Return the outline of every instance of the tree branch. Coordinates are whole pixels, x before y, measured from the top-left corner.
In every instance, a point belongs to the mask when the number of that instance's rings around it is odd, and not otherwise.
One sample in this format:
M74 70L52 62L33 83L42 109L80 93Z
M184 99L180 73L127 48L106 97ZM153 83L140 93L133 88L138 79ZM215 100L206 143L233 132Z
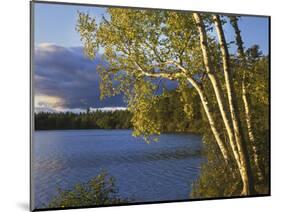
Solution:
M143 68L141 66L138 62L135 62L138 68L138 72L139 70L143 75L151 77L160 77L172 80L174 80L178 79L182 77L191 77L189 72L182 66L177 62L172 60L155 65L161 68L162 67L166 65L167 65L171 64L176 66L179 70L176 72L163 71L163 70L160 72L155 72L151 70L146 70Z

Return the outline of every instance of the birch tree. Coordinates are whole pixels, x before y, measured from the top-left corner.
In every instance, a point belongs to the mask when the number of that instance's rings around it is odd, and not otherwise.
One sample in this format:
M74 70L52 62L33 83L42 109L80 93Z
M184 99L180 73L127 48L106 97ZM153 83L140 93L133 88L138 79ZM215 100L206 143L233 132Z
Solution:
M231 69L229 55L223 32L220 16L203 16L198 13L185 13L168 11L110 8L99 24L95 19L84 13L79 14L77 29L84 44L85 54L93 60L101 50L106 63L100 66L98 71L101 79L100 86L102 98L123 93L129 109L132 113L133 135L142 136L147 140L161 133L160 128L149 116L149 112L154 108L157 97L155 79L163 79L167 81L175 81L179 85L193 88L197 92L208 123L225 163L232 169L232 165L236 163L243 187L240 195L249 195L254 193L254 187L249 159L238 114L235 92L231 78ZM208 28L213 28L213 23L215 23L219 39L219 43L213 37L208 34ZM223 66L223 76L220 71L221 60L216 61L213 54L220 52ZM219 112L221 120L216 120L215 110ZM224 131L227 135L227 139L223 139ZM222 76L225 80L221 81ZM211 23L206 26L207 22Z
M247 82L247 77L248 79L247 72L247 66L246 59L244 51L243 43L240 31L238 24L238 18L235 16L230 16L230 22L234 29L235 33L235 38L237 47L238 57L240 58L243 69L242 78L241 88L242 92L242 97L243 101L246 120L246 124L248 133L248 138L251 143L251 146L253 150L254 157L254 161L257 171L258 178L261 182L264 178L264 177L260 167L259 161L259 157L257 151L256 143L253 130L252 123L252 119L250 109L249 99L247 91L249 85Z

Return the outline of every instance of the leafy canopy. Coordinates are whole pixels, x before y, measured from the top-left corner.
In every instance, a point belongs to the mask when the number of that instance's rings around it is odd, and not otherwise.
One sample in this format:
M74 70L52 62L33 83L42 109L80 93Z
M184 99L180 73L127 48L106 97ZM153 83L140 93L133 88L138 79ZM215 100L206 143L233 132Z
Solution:
M101 50L103 52L103 56L107 63L99 66L98 71L101 78L100 86L101 92L101 98L108 96L113 96L121 93L125 94L125 100L133 114L132 120L134 129L134 135L143 135L147 137L152 134L160 134L159 126L151 120L149 115L155 106L157 85L156 87L154 78L164 78L170 80L175 80L180 84L186 84L186 76L194 76L197 81L204 71L199 40L192 14L180 12L152 10L129 9L109 8L106 15L98 25L95 19L84 13L79 13L77 25L77 29L84 44L85 53L89 58L94 59ZM189 72L184 72L178 68L177 64L185 68Z

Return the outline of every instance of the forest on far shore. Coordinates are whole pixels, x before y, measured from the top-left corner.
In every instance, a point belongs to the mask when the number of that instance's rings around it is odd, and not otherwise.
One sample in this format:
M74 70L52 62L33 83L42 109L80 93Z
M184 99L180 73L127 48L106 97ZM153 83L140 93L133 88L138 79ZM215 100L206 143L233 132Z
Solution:
M80 113L66 112L59 112L55 113L47 112L43 112L35 113L35 130L61 130L84 129L132 129L132 113L128 110L102 111L103 110L91 111L89 109L85 112ZM201 113L199 104L201 103L199 101L192 104L198 104L198 107L191 107L185 104L185 100L189 98L176 90L170 90L172 91L165 90L166 96L159 96L156 101L158 106L157 110L153 110L150 115L151 117L161 130L165 132L198 132L202 121L200 121ZM193 115L188 117L191 111ZM187 94L187 90L185 94Z
M130 119L131 115L129 111L123 111L120 110L116 111L105 111L83 112L79 113L67 112L52 113L48 112L41 112L35 114L35 130L60 130L83 129L126 129L131 128Z

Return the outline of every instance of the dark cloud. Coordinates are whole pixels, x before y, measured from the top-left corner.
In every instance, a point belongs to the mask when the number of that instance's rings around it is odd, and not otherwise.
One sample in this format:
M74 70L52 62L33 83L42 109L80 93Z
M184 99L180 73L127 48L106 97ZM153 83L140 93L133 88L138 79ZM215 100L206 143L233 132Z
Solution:
M75 108L100 107L104 107L125 106L121 96L111 97L101 101L99 98L100 94L99 87L99 77L96 70L98 64L104 63L100 57L98 57L92 61L86 58L83 54L83 50L81 47L67 48L51 44L39 44L35 50L35 72L34 76L35 82L35 94L39 95L56 96L63 99L63 107L72 109Z

